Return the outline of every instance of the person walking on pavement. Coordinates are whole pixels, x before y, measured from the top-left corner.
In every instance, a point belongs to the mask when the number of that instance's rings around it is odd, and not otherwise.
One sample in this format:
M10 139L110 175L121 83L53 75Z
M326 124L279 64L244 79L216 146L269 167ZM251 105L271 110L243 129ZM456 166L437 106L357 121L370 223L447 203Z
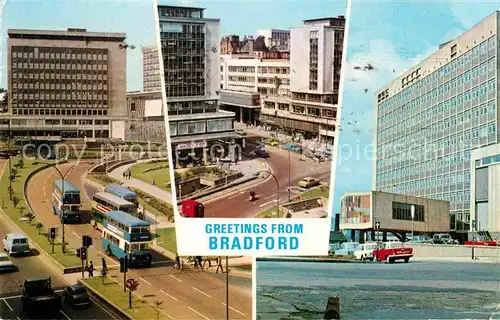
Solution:
M88 271L89 277L93 277L93 273L94 269L93 263L94 262L90 261L90 265L88 267Z
M217 266L216 273L220 272L219 271L219 269L220 267L221 273L224 273L224 270L222 264L222 258L223 257L219 256L217 258Z
M176 268L180 270L181 269L180 258L178 254L176 254L174 268Z
M197 263L199 267L203 270L202 261L202 257L200 256L196 256Z
M203 264L202 268L204 269L207 262L208 262L209 266L210 269L211 267L211 262L210 257L206 257L203 262Z

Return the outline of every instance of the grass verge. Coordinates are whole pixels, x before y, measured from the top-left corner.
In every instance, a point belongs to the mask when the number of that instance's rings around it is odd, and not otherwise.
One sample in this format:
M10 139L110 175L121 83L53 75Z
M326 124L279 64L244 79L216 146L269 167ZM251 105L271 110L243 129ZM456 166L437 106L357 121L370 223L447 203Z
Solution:
M177 251L176 239L176 235L175 228L171 227L173 228L160 228L156 230L157 237L158 237L157 241L158 245L165 249L166 250L171 252L175 254Z
M157 309L146 301L140 298L136 295L132 295L132 308L129 308L129 293L123 291L123 286L120 284L106 277L103 283L102 277L95 277L91 278L84 279L85 284L92 289L100 294L103 298L112 303L126 313L136 320L145 319L143 320L158 319L168 319L163 313L160 313L158 318L158 313Z
M132 177L140 180L151 185L154 180L154 185L160 188L169 192L172 190L169 186L170 179L170 175L168 165L168 161L152 161L154 162L139 163L131 167L130 170Z
M66 246L66 253L62 253L62 244L56 240L54 254L52 254L51 245L47 237L48 229L36 220L36 215L31 222L24 222L19 219L26 216L29 212L29 205L25 203L23 194L26 177L35 170L43 166L43 164L37 163L31 160L23 160L23 165L19 167L20 158L12 158L12 166L16 173L15 178L12 182L12 197L18 199L17 205L10 200L9 191L9 166L7 165L1 178L0 183L0 197L3 211L13 220L26 235L53 258L65 267L79 266L82 262L76 256L74 249Z

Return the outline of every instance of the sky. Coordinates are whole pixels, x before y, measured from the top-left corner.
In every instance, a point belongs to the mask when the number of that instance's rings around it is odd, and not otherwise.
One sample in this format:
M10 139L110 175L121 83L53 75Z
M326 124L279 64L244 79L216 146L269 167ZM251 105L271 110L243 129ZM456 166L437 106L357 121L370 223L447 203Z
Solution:
M127 60L127 91L142 90L142 57L141 46L156 44L154 13L154 0L6 0L2 17L2 65L6 66L6 30L10 28L37 29L51 29L84 28L90 31L125 32L127 36L127 43L134 45L137 49L128 51ZM221 18L221 26L220 35L238 34L243 35L256 35L257 30L270 28L283 29L302 25L302 20L327 16L345 15L347 0L321 0L297 1L293 0L267 1L244 1L240 0L212 1L197 1L193 0L167 1L158 0L158 4L169 5L192 6L205 8L205 18ZM0 87L7 87L6 69L2 69L2 74Z
M374 128L374 109L375 93L401 74L438 49L439 45L456 37L500 8L500 1L448 1L444 0L434 1L430 0L424 1L380 1L352 0L346 58L348 62L344 68L344 80L342 96L340 132L333 204L333 212L338 213L340 209L340 198L345 192L366 191L372 190L372 168ZM367 65L369 63L376 68L371 71L355 71L354 67Z

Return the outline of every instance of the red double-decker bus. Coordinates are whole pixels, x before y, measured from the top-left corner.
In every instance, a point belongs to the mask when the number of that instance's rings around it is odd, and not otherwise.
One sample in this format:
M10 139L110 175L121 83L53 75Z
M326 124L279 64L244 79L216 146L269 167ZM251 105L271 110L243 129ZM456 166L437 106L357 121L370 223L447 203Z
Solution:
M204 216L204 205L201 203L197 201L193 200L183 200L181 204L181 213L180 211L181 216L189 218L203 218Z

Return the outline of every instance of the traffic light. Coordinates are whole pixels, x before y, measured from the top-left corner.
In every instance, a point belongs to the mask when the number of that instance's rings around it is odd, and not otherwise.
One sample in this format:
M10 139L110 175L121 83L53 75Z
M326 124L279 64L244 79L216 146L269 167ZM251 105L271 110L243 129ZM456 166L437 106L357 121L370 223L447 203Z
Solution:
M56 237L56 229L55 227L51 227L49 230L49 235L50 239L55 239Z
M88 235L83 235L82 238L82 246L87 248L91 246L92 244L92 237Z
M204 208L203 204L200 203L195 206L195 217L202 218L204 217Z
M87 248L85 247L81 247L80 250L80 259L82 260L86 260L87 258Z
M128 261L127 257L124 257L120 258L120 272L123 273L127 272L128 270Z
M76 251L76 256L79 257L81 256L81 248L77 248Z

